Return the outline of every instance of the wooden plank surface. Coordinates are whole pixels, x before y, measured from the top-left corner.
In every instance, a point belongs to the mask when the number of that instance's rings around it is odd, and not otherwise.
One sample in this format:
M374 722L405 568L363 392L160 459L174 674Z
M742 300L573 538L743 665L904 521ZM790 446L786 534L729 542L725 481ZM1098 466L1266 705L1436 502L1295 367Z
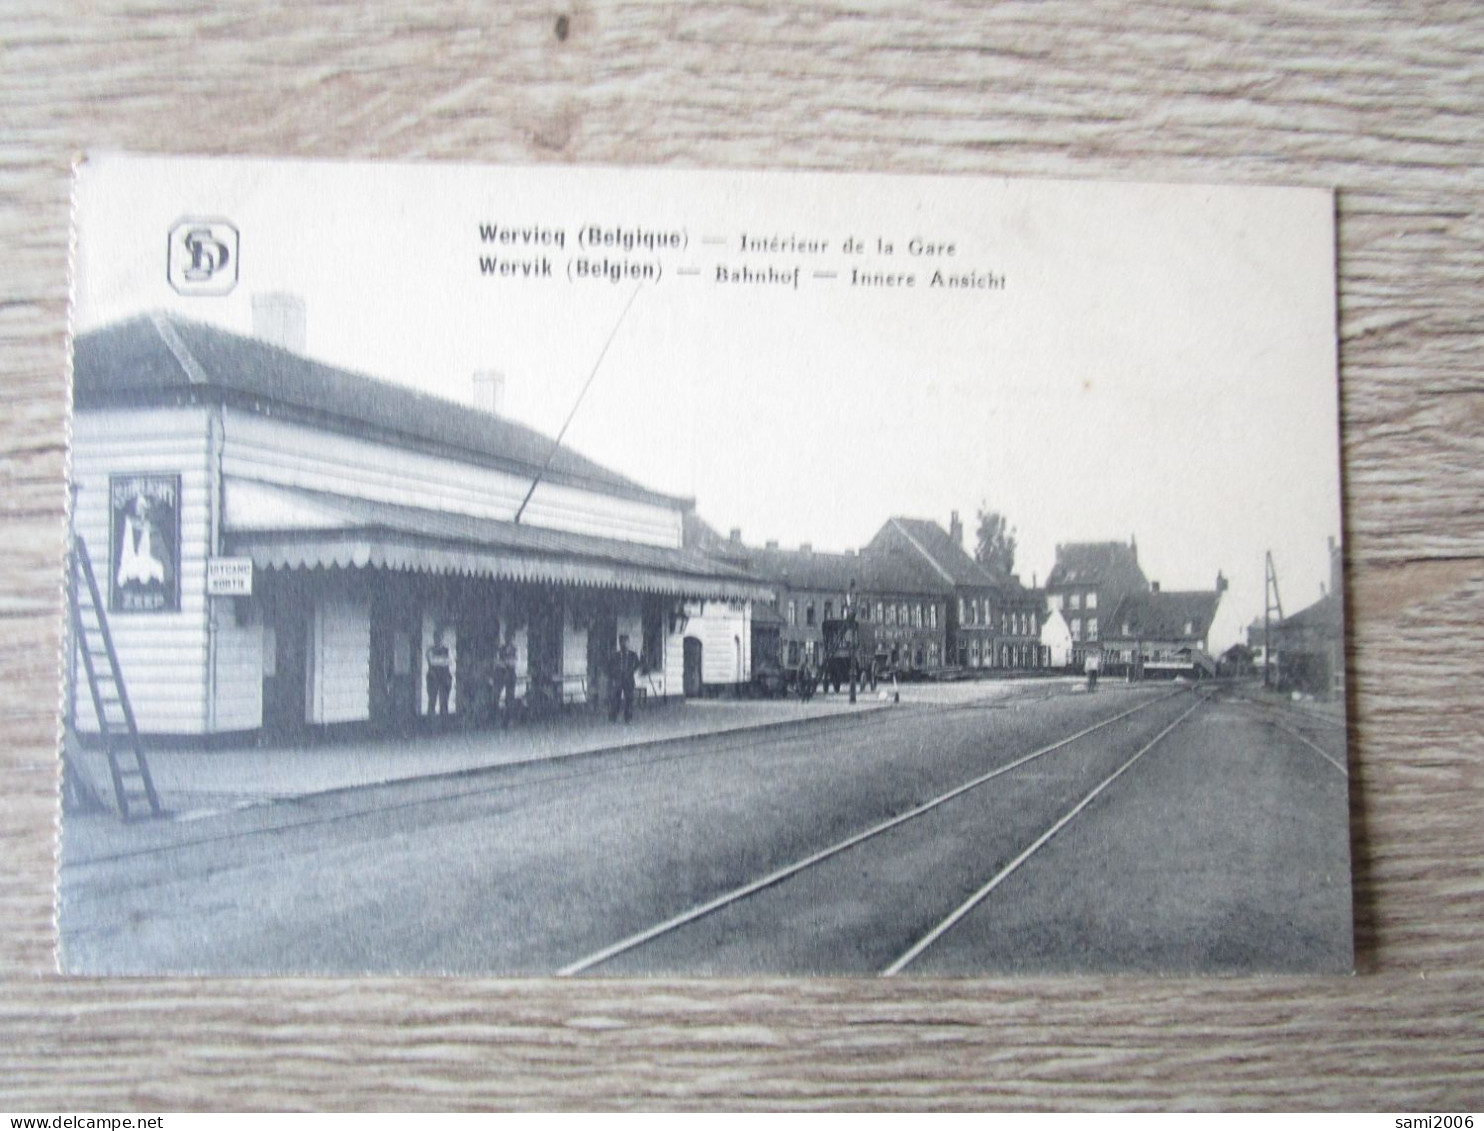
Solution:
M897 4L339 3L304 5L11 1L0 14L0 214L4 252L0 339L8 411L0 425L0 674L0 853L0 1109L168 1109L262 1107L1357 1107L1453 1109L1484 1106L1484 649L1484 7L1471 0L1411 2ZM1335 186L1338 198L1357 915L1361 973L1353 979L567 983L448 980L92 980L58 978L52 956L57 637L63 500L69 164L81 150L102 147L161 152L961 173Z

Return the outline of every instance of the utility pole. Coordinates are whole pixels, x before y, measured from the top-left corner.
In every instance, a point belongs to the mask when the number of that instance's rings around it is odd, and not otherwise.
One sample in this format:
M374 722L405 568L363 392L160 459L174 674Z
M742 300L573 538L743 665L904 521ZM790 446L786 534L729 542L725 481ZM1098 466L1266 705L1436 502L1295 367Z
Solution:
M1281 626L1283 615L1276 571L1271 552L1267 551L1265 557L1265 600L1263 646L1264 652L1264 665L1263 678L1264 688L1273 686L1272 631L1274 625L1273 615L1276 611L1276 623Z

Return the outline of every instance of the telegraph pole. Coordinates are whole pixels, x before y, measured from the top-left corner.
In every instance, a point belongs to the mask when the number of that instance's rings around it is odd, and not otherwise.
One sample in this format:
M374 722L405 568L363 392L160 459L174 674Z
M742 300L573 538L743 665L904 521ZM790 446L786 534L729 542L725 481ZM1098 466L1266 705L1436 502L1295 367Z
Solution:
M1264 688L1273 686L1272 666L1272 630L1274 626L1273 613L1277 616L1276 624L1281 626L1283 615L1276 571L1271 552L1267 551L1265 557L1265 600L1263 641L1264 657L1264 667L1263 678Z

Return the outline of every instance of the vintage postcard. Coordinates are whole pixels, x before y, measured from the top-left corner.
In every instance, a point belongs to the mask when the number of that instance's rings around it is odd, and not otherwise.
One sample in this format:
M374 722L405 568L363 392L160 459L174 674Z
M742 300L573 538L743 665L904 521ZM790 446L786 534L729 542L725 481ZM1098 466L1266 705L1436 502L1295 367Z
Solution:
M1319 190L882 176L180 159L99 154L79 165L76 190L59 965L75 974L379 972L614 976L1346 972L1352 969L1333 202Z

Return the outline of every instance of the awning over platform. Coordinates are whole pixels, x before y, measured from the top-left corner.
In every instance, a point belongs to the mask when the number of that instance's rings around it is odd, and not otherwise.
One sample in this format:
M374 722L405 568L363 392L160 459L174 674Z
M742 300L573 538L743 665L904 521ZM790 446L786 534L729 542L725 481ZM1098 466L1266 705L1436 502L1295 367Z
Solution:
M288 524L282 529L226 529L228 553L250 557L258 569L375 568L432 574L488 577L502 580L649 592L693 599L766 601L773 592L751 577L691 549L647 545L311 491L272 488L286 497L285 514L316 515L310 527Z

